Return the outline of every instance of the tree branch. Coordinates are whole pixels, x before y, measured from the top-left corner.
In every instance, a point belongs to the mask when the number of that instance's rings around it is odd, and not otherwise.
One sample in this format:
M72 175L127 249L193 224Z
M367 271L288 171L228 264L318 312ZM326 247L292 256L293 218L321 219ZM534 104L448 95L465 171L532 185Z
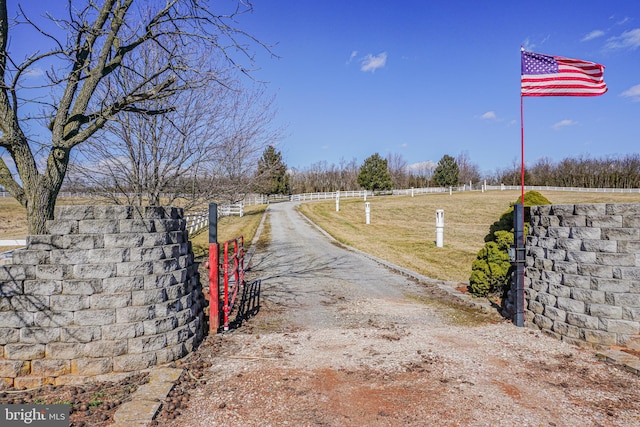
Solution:
M0 157L0 183L22 206L26 206L26 197L24 189L21 187L13 177L7 165L2 157Z

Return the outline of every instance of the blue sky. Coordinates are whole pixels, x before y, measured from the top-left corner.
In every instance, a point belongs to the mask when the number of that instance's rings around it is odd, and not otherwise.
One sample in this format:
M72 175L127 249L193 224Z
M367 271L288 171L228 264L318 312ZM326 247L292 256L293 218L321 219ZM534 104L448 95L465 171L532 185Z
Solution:
M548 97L524 99L525 161L531 163L544 156L556 161L569 157L617 156L638 152L640 109L640 2L633 1L452 1L408 0L403 1L355 0L343 1L266 0L255 2L253 13L238 20L241 27L271 45L279 60L258 51L256 78L269 82L269 89L277 95L278 115L275 125L286 125L286 136L278 146L288 167L304 168L319 161L338 164L341 159L362 161L374 153L400 153L409 164L427 161L437 162L444 154L455 156L465 152L484 174L520 163L520 46L535 52L594 61L603 64L609 92L599 97Z

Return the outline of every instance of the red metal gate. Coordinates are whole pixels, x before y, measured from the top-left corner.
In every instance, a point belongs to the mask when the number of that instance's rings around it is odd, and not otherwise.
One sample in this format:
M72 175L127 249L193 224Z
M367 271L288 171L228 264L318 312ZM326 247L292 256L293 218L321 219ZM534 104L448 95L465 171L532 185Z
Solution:
M210 333L217 333L220 326L221 316L224 331L229 330L229 316L233 309L240 286L245 286L244 258L245 254L243 236L239 236L222 244L214 243L210 244L209 253L209 266L210 314L209 319L210 329ZM222 263L220 260L220 249L222 249ZM222 287L220 286L221 280L222 277Z

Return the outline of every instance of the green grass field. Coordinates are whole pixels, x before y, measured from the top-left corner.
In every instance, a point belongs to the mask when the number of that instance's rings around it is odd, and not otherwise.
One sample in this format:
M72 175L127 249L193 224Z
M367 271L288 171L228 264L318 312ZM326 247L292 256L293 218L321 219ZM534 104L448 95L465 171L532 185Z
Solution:
M493 191L489 192L459 192L450 194L432 194L413 197L401 196L368 197L371 206L371 224L365 225L365 205L362 199L345 199L340 201L340 212L335 211L335 201L305 203L299 208L303 213L341 242L431 278L450 281L467 282L471 271L471 264L484 244L484 237L488 234L490 225L520 197L520 191ZM640 203L640 194L601 193L541 192L553 203L559 204L578 203L604 203L613 202ZM436 248L435 213L437 209L444 209L444 248Z

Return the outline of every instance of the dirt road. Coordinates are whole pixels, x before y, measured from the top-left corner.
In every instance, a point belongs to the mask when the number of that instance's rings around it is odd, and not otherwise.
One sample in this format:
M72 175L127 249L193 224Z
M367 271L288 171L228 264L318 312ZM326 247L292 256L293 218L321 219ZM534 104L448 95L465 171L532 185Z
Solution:
M272 205L268 211L272 239L268 249L254 254L251 276L260 281L260 311L237 330L207 339L193 356L209 365L191 393L188 407L173 421L162 420L162 425L183 426L395 426L627 426L640 425L640 377L597 359L594 352L578 349L529 329L517 328L501 320L456 309L432 298L432 289L397 274L367 258L337 246L306 222L289 203Z

